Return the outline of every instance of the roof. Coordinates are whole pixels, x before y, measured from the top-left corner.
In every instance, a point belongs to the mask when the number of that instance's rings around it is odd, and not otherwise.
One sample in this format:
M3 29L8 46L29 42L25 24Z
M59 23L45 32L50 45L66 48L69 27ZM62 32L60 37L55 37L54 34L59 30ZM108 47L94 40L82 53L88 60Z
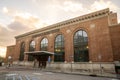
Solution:
M34 56L43 55L54 55L54 53L53 52L43 51L32 51L30 52L24 52L25 54Z

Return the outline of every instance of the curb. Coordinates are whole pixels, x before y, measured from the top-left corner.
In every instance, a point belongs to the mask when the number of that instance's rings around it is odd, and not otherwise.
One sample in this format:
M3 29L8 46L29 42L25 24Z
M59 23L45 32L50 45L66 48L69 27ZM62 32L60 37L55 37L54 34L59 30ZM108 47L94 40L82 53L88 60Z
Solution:
M63 72L51 71L44 70L42 71L48 72L59 73L64 74L77 75L89 76L94 77L100 77L111 78L120 79L120 78L107 76L102 76L95 74L84 74L80 73L82 74L78 73L74 73L68 72Z

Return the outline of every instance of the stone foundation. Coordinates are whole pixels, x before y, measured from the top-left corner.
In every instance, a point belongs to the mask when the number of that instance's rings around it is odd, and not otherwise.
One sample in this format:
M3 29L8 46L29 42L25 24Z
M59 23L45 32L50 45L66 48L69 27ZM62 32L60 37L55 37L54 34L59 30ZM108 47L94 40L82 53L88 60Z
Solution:
M102 71L102 72L111 73L115 73L115 64L113 63L106 63L108 62L104 63L97 63L99 62L93 63L82 62L74 63L65 63L57 62L53 62L49 64L47 63L46 69L59 71L62 72L74 71L77 72L91 72L98 73ZM26 66L30 66L33 67L34 66L34 62L22 61L24 62L15 61L17 62L13 62L13 64L22 65ZM35 67L38 68L38 61Z
M103 72L115 73L115 65L112 63L50 63L52 64L48 64L47 67L48 68L55 70L59 70L63 72L69 71L73 71L77 72L81 71L92 72L99 72L103 71L101 72L105 71Z

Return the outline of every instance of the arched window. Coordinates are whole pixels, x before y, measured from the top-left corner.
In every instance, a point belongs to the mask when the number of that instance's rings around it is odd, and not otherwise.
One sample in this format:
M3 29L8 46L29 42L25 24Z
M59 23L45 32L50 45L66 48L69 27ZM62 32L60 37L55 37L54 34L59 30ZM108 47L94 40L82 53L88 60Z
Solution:
M24 41L21 45L20 50L19 61L23 61L24 59L25 46L25 45Z
M40 45L40 50L45 51L47 51L48 43L48 42L47 38L43 38Z
M76 32L74 36L74 61L77 62L88 62L89 61L89 57L88 44L88 37L86 32L82 30L80 30Z
M31 41L29 45L29 51L35 51L35 41ZM28 61L33 61L35 59L33 57L29 55L28 57Z
M55 44L54 51L55 55L54 56L54 61L57 62L63 62L65 58L65 54L64 45L64 39L63 35L58 35L55 40Z

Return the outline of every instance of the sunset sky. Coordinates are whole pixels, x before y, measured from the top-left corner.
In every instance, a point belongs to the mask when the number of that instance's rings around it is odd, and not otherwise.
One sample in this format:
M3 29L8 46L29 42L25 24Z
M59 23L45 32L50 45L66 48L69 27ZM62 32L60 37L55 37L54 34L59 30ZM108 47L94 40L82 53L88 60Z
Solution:
M13 45L15 45L15 41L14 37L17 35L25 33L36 29L44 27L48 25L49 25L62 21L79 16L92 12L102 9L106 8L110 8L111 11L117 12L118 16L118 20L120 23L120 0L0 0L0 56L5 56L6 50L6 46Z

